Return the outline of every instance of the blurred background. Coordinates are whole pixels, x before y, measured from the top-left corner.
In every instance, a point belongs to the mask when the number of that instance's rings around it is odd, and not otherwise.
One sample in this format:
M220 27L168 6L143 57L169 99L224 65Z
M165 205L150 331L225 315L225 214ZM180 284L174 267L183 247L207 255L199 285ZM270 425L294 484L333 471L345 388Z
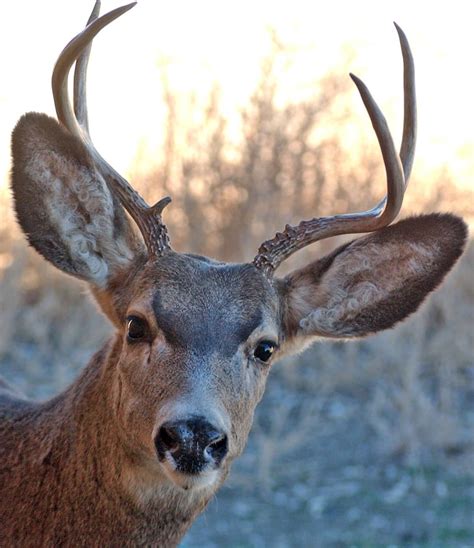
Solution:
M365 80L386 115L396 140L400 140L402 121L402 62L393 20L398 22L409 36L417 67L420 130L417 154L403 215L440 210L461 214L472 226L474 157L471 7L468 1L417 3L405 0L318 3L299 0L288 2L175 2L166 4L144 1L102 33L94 45L89 78L90 128L99 151L151 201L170 193L174 202L165 212L174 247L233 261L252 260L258 245L290 221L369 208L384 194L384 173L372 128L359 98L347 75L350 70ZM229 481L183 541L183 547L388 546L474 546L474 307L474 249L471 244L456 269L420 312L396 329L357 343L323 343L274 368L245 453L235 466ZM15 221L8 183L10 133L19 116L30 109L55 115L50 90L51 69L61 49L86 21L93 2L29 1L7 3L0 22L0 149L0 372L26 394L44 400L68 384L111 332L79 283L57 272L26 247ZM290 269L323 254L342 242L339 238L304 249L285 266ZM103 12L118 6L118 1L103 1Z

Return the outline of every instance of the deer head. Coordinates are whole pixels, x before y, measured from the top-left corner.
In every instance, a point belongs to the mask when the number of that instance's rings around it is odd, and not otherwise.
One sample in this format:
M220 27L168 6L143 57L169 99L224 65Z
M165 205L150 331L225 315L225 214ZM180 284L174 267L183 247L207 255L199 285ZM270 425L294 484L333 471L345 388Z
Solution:
M449 214L434 214L410 218L389 227L400 211L415 152L416 114L413 58L404 33L397 26L404 62L404 126L400 154L396 150L386 121L364 84L352 75L370 117L379 142L386 171L387 195L378 205L368 211L314 219L289 227L262 245L252 263L230 264L173 250L162 216L170 198L163 198L152 207L100 156L89 135L85 89L90 43L100 30L132 7L132 3L99 17L97 5L86 28L64 48L53 71L53 92L59 123L45 114L27 113L14 129L12 185L19 222L31 245L58 269L87 282L102 309L116 327L118 340L109 383L110 420L116 425L131 462L150 471L149 477L181 488L218 487L234 457L242 451L272 363L283 356L299 350L319 337L346 338L362 337L390 327L414 312L455 263L462 251L467 233L463 221ZM278 266L294 252L321 239L347 233L370 233L340 247L328 255L282 278L275 275ZM75 62L73 106L68 97L68 73Z

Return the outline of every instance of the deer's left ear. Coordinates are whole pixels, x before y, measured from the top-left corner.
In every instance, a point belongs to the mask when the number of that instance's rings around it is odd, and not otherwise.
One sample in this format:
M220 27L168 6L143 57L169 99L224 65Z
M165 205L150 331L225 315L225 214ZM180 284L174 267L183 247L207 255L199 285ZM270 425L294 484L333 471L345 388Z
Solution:
M343 338L361 337L391 327L418 309L427 295L437 287L462 253L466 241L467 227L460 218L447 214L433 214L409 218L394 225L355 240L339 248L326 257L288 275L282 283L283 319L287 339L316 336Z

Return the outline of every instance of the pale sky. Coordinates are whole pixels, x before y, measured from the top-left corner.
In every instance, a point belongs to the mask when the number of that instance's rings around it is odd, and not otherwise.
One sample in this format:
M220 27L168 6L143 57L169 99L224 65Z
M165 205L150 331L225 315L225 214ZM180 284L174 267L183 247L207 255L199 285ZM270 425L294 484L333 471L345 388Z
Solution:
M340 65L351 48L350 70L366 82L388 119L396 140L400 138L402 110L401 58L397 36L392 23L394 19L405 31L413 49L417 71L419 111L419 141L415 171L421 175L445 164L452 170L462 185L473 184L474 164L474 102L472 2L458 0L431 2L416 0L376 1L367 0L319 2L307 0L278 1L214 0L159 2L152 0L139 0L138 5L101 33L94 43L88 86L92 132L97 147L109 161L126 174L140 142L148 141L150 151L160 142L164 112L160 80L159 59L167 59L172 87L180 91L206 92L213 81L220 81L226 114L235 115L255 86L261 60L269 48L268 27L274 28L282 40L293 48L295 68L283 85L289 99L311 93L310 83L329 70L348 71ZM9 133L22 113L33 110L54 114L50 85L51 70L61 49L85 23L94 2L81 0L17 0L3 4L0 25L0 148L0 182L9 168ZM372 131L354 87L353 109L364 128ZM123 4L114 0L103 0L102 13Z

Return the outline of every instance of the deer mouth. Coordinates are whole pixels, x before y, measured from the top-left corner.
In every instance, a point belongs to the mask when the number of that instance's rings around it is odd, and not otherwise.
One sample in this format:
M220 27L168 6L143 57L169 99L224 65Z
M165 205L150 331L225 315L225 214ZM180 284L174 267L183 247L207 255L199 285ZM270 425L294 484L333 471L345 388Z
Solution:
M167 451L159 457L160 464L165 474L170 481L177 486L185 490L210 488L217 486L221 470L212 463L203 463L199 460L194 461L189 459L181 460L175 458L170 451Z

